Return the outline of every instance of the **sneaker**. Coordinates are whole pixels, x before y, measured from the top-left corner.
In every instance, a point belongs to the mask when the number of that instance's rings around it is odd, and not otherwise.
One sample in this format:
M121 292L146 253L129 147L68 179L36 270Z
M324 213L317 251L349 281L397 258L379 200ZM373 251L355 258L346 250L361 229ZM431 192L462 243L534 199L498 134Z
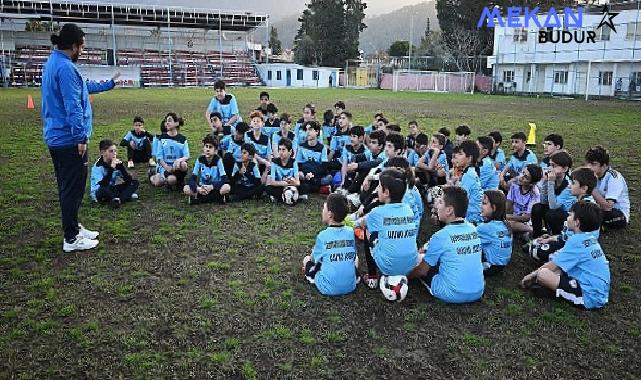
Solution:
M329 185L325 185L320 187L319 192L322 195L329 195L331 192L331 187Z
M155 165L154 167L150 167L147 172L148 179L154 176L157 172Z
M139 198L138 194L137 193L133 193L131 196L131 200L138 200Z
M198 198L191 196L189 196L187 197L188 201L188 205L196 205L200 203Z
M88 239L83 237L79 234L73 242L69 243L65 240L63 243L63 252L70 252L80 250L87 250L95 248L99 242L98 240Z
M276 198L272 195L270 195L269 198L271 202L272 203L276 203Z
M348 191L346 189L342 188L338 188L333 192L339 194L340 194L344 196L346 196L348 195Z
M309 198L310 197L306 194L301 195L299 197L299 201L302 200L303 200L307 201Z
M361 276L362 280L368 288L373 289L377 289L379 285L379 279L377 275L376 275L365 274Z
M78 223L79 231L79 235L87 239L94 240L98 237L99 233L99 232L86 229L83 225L79 224Z
M114 198L111 200L111 204L112 208L116 209L120 208L120 207L122 203L120 198Z
M128 161L128 168L133 168L134 166L134 162L132 161Z
M156 163L154 159L152 158L150 158L148 162L148 165L151 166L156 166Z

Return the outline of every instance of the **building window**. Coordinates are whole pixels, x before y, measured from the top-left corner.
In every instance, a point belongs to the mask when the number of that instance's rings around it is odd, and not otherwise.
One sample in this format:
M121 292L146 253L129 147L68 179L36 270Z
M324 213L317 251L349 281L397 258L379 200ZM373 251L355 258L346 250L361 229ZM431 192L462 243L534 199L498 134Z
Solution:
M279 71L276 71L277 77L277 79L278 81L282 80L282 73L279 69Z
M297 79L298 81L302 81L303 79L303 69L297 69Z
M636 35L637 37L641 35L641 22L631 22L627 24L627 28L626 39L630 40L634 40ZM604 29L606 28L601 28Z
M610 36L611 30L610 28L604 25L604 26L598 29L597 32L597 39L603 41L608 41L610 40ZM596 26L595 29L596 31Z
M319 72L317 70L313 70L315 71L312 71L312 80L314 81L318 81L319 79Z
M602 86L611 86L612 84L613 73L612 71L609 71L605 72L599 72L599 85Z
M270 69L267 73L267 79L271 81L272 79L272 72Z
M557 84L567 84L568 80L568 72L566 71L558 71L554 73L554 83Z
M514 71L504 71L503 74L503 82L513 82L514 80Z

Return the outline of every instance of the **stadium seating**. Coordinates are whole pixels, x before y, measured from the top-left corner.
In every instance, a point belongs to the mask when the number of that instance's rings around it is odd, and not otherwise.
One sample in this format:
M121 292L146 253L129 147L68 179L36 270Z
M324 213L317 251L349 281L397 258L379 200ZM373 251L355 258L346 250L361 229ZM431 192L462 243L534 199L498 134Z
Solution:
M118 50L116 54L116 64L121 67L132 66L140 66L141 70L140 84L144 86L212 86L217 79L224 79L228 85L249 86L260 86L262 83L247 52L231 52L209 51L203 52L184 50L151 50L130 49L126 50ZM51 46L16 46L16 50L9 54L11 65L10 86L36 86L41 84L42 68L51 52ZM109 60L107 56L108 51L99 49L86 49L77 63L83 65L107 65ZM126 86L133 84L128 81L119 85Z

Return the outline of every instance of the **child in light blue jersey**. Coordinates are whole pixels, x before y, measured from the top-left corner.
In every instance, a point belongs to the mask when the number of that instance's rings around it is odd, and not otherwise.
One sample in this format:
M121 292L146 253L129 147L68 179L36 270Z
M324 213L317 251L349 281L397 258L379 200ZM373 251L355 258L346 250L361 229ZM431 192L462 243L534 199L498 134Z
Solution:
M550 134L544 138L543 146L544 150L544 157L541 161L539 165L545 174L550 170L550 157L557 152L561 151L563 149L564 143L562 136L555 134Z
M269 176L266 179L266 187L265 191L270 197L272 202L281 202L284 189L289 186L300 187L299 171L298 164L292 156L293 152L292 143L290 140L284 138L280 140L278 153L278 157L274 158L271 163Z
M570 187L570 180L568 176L569 171L572 165L572 157L565 151L561 151L554 154L550 157L550 169L544 176L543 180L545 184L541 187L541 202L535 205L532 210L531 217L534 238L540 237L543 233L543 227L545 226L548 234L553 235L559 234L563 228L563 224L572 205L576 201L576 197L571 194Z
M336 132L336 124L334 114L332 110L326 110L323 115L323 119L322 132L326 141L322 142L330 146L332 138Z
M500 273L509 262L512 254L512 234L508 226L506 219L506 199L504 193L498 190L486 190L484 194L481 211L484 222L479 224L477 228L483 251L482 256L484 275L489 276Z
M356 222L361 226L366 226L367 232L367 243L372 249L365 251L367 262L367 273L363 278L367 286L373 289L378 288L378 273L385 275L407 275L416 266L417 260L416 237L418 232L416 226L413 213L410 207L402 202L403 198L407 189L407 179L405 173L395 168L387 168L380 175L377 189L378 201L383 204L375 208ZM401 140L404 145L404 139L400 136Z
M491 137L487 136L481 136L476 140L479 147L480 157L478 164L481 187L483 191L488 190L495 190L499 188L499 174L496 169L495 164L491 157L489 156L491 151L493 148L493 141Z
M439 133L432 135L430 142L429 150L421 156L416 166L418 174L417 175L421 180L422 184L428 188L445 184L449 170L449 165L447 155L444 150L446 142L446 137ZM418 141L422 140L417 138Z
M485 283L483 273L482 258L482 245L476 227L464 220L467 213L468 200L467 193L461 187L453 186L443 186L443 196L434 201L439 220L445 227L433 234L429 241L421 251L419 265L410 273L410 278L418 278L433 296L447 303L467 303L479 300L483 295Z
M490 154L490 158L494 161L496 169L499 173L503 170L506 164L506 158L505 153L501 147L502 139L502 134L498 131L493 131L487 135L493 139L493 148Z
M461 187L467 192L469 204L467 208L466 220L471 223L476 224L480 223L482 220L480 211L482 198L483 194L480 181L475 163L478 161L479 153L478 145L474 141L464 140L454 149L453 160L453 166L461 169L462 174L460 178L452 177L450 183Z
M599 229L602 221L602 213L597 204L583 201L578 201L573 205L567 218L568 229L573 232L562 249L547 263L523 278L521 283L523 287L531 289L537 293L557 298L562 298L574 304L589 309L601 308L608 303L610 282L610 275L609 264L596 236L591 232Z
M263 129L264 123L262 115L259 111L254 111L250 114L251 126L251 130L245 134L245 140L244 142L253 144L256 150L256 156L255 158L259 165L259 168L262 173L266 172L269 168L273 156L270 138L267 134L263 133Z
M271 138L272 152L277 152L279 143L282 138L286 138L290 140L290 141L294 141L295 135L293 131L291 131L292 119L290 115L286 113L283 113L280 118L280 126L279 130L274 133L270 136ZM294 151L297 151L296 147L294 147Z
M326 147L319 141L319 137L321 126L315 121L309 121L304 124L307 128L307 142L298 147L296 155L296 161L299 166L299 175L303 192L306 194L319 192L321 186L329 185L331 182L331 176L327 178L328 160Z
M245 141L245 135L249 130L249 126L244 122L238 122L234 130L234 133L223 137L219 144L219 156L222 157L226 173L231 172L236 162L241 161L241 148Z
M168 113L165 119L165 125L167 132L157 137L156 159L158 163L155 174L151 173L150 181L155 187L166 186L181 190L188 170L187 162L190 157L189 149L186 137L179 133L179 128L184 125L183 119L179 117L174 113Z
M136 191L139 185L138 181L134 180L125 168L123 164L117 157L117 146L110 140L101 140L99 146L101 156L91 169L91 175L90 196L93 201L104 203L111 203L112 207L117 208L123 203L138 198Z
M184 193L189 196L188 201L189 205L214 202L225 203L227 196L230 192L231 188L224 168L223 161L217 154L218 140L210 134L203 139L203 154L197 159L190 179L183 189Z
M329 195L323 206L322 217L322 222L329 227L319 233L311 255L307 256L303 259L303 272L307 280L316 286L320 293L324 295L335 296L351 293L355 290L358 280L357 270L358 264L358 258L356 254L356 243L353 229L342 224L348 211L347 201L343 195L335 193Z
M515 182L517 177L522 171L525 166L529 164L538 164L538 160L535 154L526 148L526 144L527 138L524 132L517 132L511 136L513 153L509 158L499 177L500 179L501 188L506 192L508 191L511 184Z
M582 200L587 202L596 203L592 195L593 191L597 185L597 179L593 172L588 168L580 168L573 171L571 175L571 181L569 187L570 194L578 200ZM563 247L565 243L573 232L569 230L565 225L560 234L551 236L546 234L535 240L534 242L537 246L536 250L528 250L533 259L543 263L547 262L553 253ZM597 239L600 237L600 230L592 231Z
M120 145L127 148L128 168L133 168L135 163L147 163L151 166L155 166L156 164L152 156L152 149L153 135L146 131L144 125L144 119L137 115L133 120L133 130L129 131L121 141Z

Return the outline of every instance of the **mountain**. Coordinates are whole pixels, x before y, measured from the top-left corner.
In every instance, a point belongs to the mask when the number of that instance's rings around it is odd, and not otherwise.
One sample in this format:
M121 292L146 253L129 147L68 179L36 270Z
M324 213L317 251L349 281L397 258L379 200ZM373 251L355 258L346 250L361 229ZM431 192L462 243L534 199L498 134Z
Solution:
M366 17L365 21L367 28L360 34L360 49L364 50L366 54L374 52L376 50L387 50L394 41L401 40L409 40L410 36L410 27L413 23L412 32L412 41L414 45L418 46L425 33L427 20L429 17L431 30L439 30L436 12L436 1L430 1L421 3L416 5L406 6L389 13L371 17Z
M395 40L409 40L411 20L413 14L413 21L412 40L415 45L419 45L426 28L427 18L429 17L431 30L438 30L438 21L436 13L436 1L429 1L410 6L406 6L389 13L373 16L367 16L364 21L367 27L360 35L360 49L364 50L366 54L379 50L387 50ZM297 33L299 26L298 20L299 14L293 14L269 24L278 29L279 38L282 43L283 48L292 48L294 38Z

